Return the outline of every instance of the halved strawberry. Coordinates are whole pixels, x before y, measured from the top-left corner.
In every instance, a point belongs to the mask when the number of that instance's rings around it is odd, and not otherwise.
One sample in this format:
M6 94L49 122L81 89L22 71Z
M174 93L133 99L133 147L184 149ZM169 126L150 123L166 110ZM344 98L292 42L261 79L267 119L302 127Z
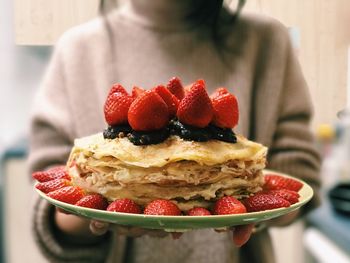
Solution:
M250 197L244 200L244 204L248 212L253 212L269 210L277 208L285 207L289 207L290 203L286 200L280 197L271 195L269 194L257 194L255 195Z
M104 106L104 113L106 122L110 125L116 125L123 124L127 123L128 119L127 117L129 108L133 101L133 99L131 96L123 94L119 92L115 93L113 93L108 96Z
M148 131L157 130L163 128L168 124L169 118L169 113L167 104L164 101L155 91L148 90L135 99L131 105L128 112L128 121L131 127L136 131Z
M206 127L212 119L213 115L213 108L209 97L205 89L205 84L203 80L197 80L193 85L191 89L182 100L179 105L177 113L177 116L182 123L202 128Z
M210 98L212 99L225 94L229 94L228 90L224 87L220 87L218 88L211 94Z
M296 192L291 190L285 189L279 189L277 190L270 190L265 192L266 194L270 194L271 195L280 197L290 202L290 204L298 203L300 195Z
M141 94L145 92L146 91L142 88L135 86L134 86L132 90L132 96L134 99L141 95Z
M101 210L106 210L108 206L108 201L102 195L98 194L89 194L80 199L75 205L79 206L84 207Z
M200 207L195 207L191 209L190 209L187 214L190 216L204 216L211 215L210 211L204 208Z
M126 213L141 214L142 211L141 210L140 206L138 205L132 200L125 198L123 199L118 199L114 201L107 207L107 211L116 212Z
M181 211L177 206L177 205L168 200L158 199L149 203L146 207L144 211L144 214L151 215L172 215L177 216L181 215Z
M246 213L246 209L244 205L238 200L235 198L231 196L225 196L216 201L216 202L214 206L213 213L217 215L234 214Z
M238 104L237 100L235 96L229 93L223 93L212 98L212 102L214 113L212 123L217 126L223 128L232 128L236 126L238 122L239 116ZM223 92L222 90L218 92Z
M48 193L61 188L72 185L71 184L71 182L69 180L65 179L57 179L53 180L36 184L35 187L39 190L45 193Z
M46 195L49 197L66 203L73 204L77 203L79 200L85 196L84 192L81 188L74 186L68 186L61 188L51 192Z
M180 102L183 98L184 98L185 94L183 86L179 78L177 77L172 77L174 78L170 79L167 85L168 90L177 97Z
M40 182L45 182L57 179L65 179L69 180L71 179L66 170L66 167L64 166L58 166L54 167L44 171L38 171L33 173L32 176L34 179Z
M153 89L164 101L167 104L170 117L174 117L175 116L179 105L179 101L176 96L172 94L169 90L162 85L159 85Z
M121 84L116 83L116 84L113 85L110 90L107 97L114 93L120 93L124 95L128 95L128 93L125 89Z
M302 187L303 185L302 183L298 181L291 178L288 178L273 174L267 174L269 175L265 175L265 183L262 187L266 190L271 190L286 189L298 192Z

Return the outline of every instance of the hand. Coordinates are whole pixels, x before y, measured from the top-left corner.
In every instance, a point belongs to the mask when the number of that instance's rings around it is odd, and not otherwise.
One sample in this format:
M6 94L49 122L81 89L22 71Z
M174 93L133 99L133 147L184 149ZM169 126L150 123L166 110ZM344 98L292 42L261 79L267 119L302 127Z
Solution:
M287 214L270 220L266 221L266 225L268 226L275 227L282 227L287 226L293 223L297 219L298 219L300 212L298 209Z

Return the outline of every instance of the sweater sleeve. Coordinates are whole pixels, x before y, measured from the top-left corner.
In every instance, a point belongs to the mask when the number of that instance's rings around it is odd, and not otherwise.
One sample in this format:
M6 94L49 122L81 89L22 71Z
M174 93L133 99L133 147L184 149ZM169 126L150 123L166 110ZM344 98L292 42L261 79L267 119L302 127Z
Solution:
M43 169L53 165L65 163L70 152L75 135L69 99L66 90L62 40L56 48L49 66L41 86L37 94L33 109L30 133L30 144L29 167L31 172ZM34 204L32 219L32 227L35 238L40 249L50 262L103 262L107 255L110 245L110 241L108 236L98 244L86 246L80 246L68 247L57 237L53 217L54 207L44 200L37 197Z
M268 163L268 168L288 173L303 180L312 186L314 191L314 198L307 204L303 210L304 212L318 205L319 201L318 191L320 184L319 178L320 158L315 146L314 139L309 126L312 115L312 105L307 85L302 74L300 66L294 53L290 41L286 41L288 42L286 50L287 52L285 69L284 70L284 77L282 90L280 96L277 118L277 123L269 150Z

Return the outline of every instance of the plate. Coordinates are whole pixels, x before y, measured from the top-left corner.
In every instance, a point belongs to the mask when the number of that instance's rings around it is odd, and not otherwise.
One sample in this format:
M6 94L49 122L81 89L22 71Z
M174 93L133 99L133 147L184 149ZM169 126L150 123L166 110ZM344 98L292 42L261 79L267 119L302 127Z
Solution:
M285 177L291 177L296 180L301 182L303 186L299 192L300 197L298 202L286 208L281 208L270 210L240 214L228 215L194 216L158 216L135 214L112 212L105 211L87 208L77 206L58 201L49 197L38 189L36 189L40 196L53 205L63 209L73 214L87 218L123 225L134 226L151 229L162 229L169 232L181 232L194 229L213 228L217 229L229 227L237 225L241 225L253 223L257 223L281 216L297 209L306 204L313 197L313 190L309 185L302 181L291 176L270 170L264 170L264 174L273 173Z

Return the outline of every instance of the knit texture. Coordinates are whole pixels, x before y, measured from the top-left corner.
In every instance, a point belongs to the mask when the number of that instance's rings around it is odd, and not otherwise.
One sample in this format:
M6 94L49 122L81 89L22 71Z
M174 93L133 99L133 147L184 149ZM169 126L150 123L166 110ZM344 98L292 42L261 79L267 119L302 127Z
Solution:
M65 163L75 138L102 131L106 127L103 114L103 106L108 90L114 82L120 83L129 90L135 85L146 88L151 88L157 84L164 83L173 76L179 76L186 85L201 77L206 80L208 91L212 92L216 87L225 86L238 97L240 116L239 125L234 131L269 147L268 168L288 173L298 177L309 183L317 190L320 160L314 146L313 139L308 127L312 110L309 94L298 63L293 52L287 31L280 23L269 18L247 15L243 15L233 25L227 24L222 32L224 36L221 48L212 41L210 31L205 25L168 31L144 24L130 16L126 10L119 10L112 13L107 19L112 33L110 38L103 19L99 18L68 31L58 42L51 62L36 98L31 129L31 152L29 160L32 170L38 170L57 163ZM133 240L131 249L132 255L128 257L130 262L270 262L274 262L271 242L266 231L257 234L240 250L233 247L230 234L218 234L211 230L188 232L178 240L143 237ZM52 232L50 213L53 209L44 201L38 200L33 216L34 230L39 246L51 262L116 262L123 258L121 245L125 240L121 237L114 236L112 240L94 247L81 247L69 248L61 245ZM315 198L309 206L313 207L318 203Z

